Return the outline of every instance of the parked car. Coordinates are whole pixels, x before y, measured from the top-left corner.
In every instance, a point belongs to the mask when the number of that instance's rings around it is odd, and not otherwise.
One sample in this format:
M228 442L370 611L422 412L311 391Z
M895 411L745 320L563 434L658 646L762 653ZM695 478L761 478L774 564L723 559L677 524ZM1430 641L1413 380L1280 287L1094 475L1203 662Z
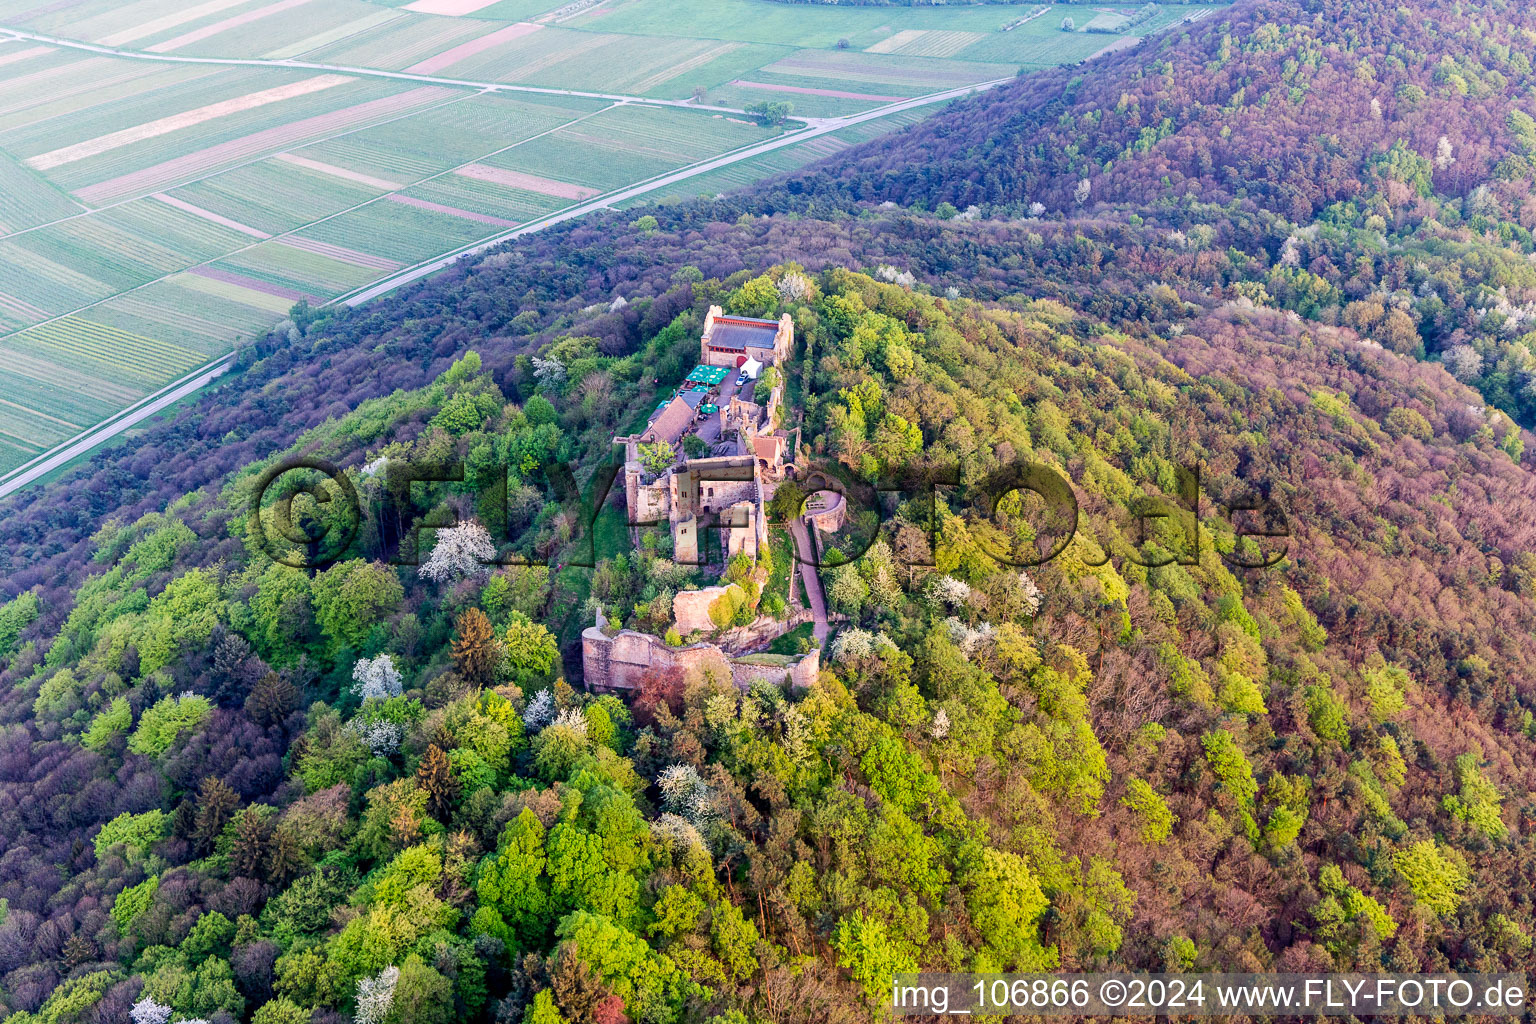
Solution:
M736 382L736 386L739 390L746 383L749 378L745 371L739 374Z

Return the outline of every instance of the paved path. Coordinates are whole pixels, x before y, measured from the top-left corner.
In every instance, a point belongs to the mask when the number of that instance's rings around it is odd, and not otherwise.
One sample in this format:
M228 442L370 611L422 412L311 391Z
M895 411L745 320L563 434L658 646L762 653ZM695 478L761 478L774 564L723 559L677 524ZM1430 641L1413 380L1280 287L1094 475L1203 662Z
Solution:
M814 621L813 634L818 645L823 644L829 633L826 603L818 573L814 565L809 564L815 557L805 518L795 518L790 525L799 557L797 563Z
M454 78L434 75L292 59L274 59L186 56L152 53L111 47L0 26L0 39L11 38L116 57L146 61L211 65L246 66L322 71L397 80L428 85L456 86L491 92L517 92L564 96L651 105L707 109L722 113L744 113L738 109L721 107L702 107L691 100L667 100L624 94L615 94Z
M884 116L990 89L1013 79L1009 78L975 84L900 101L855 114L828 118L800 118L805 127L568 207L560 212L405 269L382 280L330 301L354 307L450 266L465 256L481 252L510 240L548 228L726 166ZM634 96L483 82L303 61L177 56L117 49L0 26L0 39L20 39L125 58L164 62L277 67L335 72L479 89L488 92L523 92L601 99L619 103L679 107L717 113L742 113L733 109L702 106L689 100L662 100ZM234 359L232 353L175 382L114 417L79 434L0 479L0 499L39 479L193 392L229 369ZM814 571L806 574L808 591L814 586L813 602L820 603L816 627L818 641L826 636L825 606Z
M526 93L602 100L627 104L683 108L725 114L746 114L743 109L698 103L692 99L666 99L627 94L532 86L493 81L476 80L324 62L289 59L241 58L163 54L111 47L4 26L0 26L0 39L23 40L120 58L146 61L224 66L257 67L316 71L395 80L419 84L467 88L487 92ZM1010 78L973 84L945 92L916 97L859 114L834 117L795 117L811 128L836 128L867 119L866 115L878 111L889 112L993 87Z
M355 306L393 290L407 283L449 267L462 257L484 251L508 241L571 220L593 211L609 208L645 194L729 165L871 120L918 107L946 101L994 87L1012 79L1004 79L927 95L840 117L808 120L806 128L671 172L567 208L560 212L435 258L334 300Z
M196 391L229 370L234 362L234 353L230 353L178 380L103 423L97 425L32 460L0 479L0 498L3 498L63 466L74 459Z

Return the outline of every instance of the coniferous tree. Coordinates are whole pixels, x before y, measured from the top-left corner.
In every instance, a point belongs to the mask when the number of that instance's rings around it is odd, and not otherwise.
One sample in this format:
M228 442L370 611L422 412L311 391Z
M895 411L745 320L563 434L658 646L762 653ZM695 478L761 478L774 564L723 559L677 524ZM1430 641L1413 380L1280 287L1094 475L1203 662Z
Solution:
M230 873L237 877L259 877L262 864L266 858L268 840L266 824L254 807L247 807L237 819L235 840L230 852Z
M460 614L456 622L457 635L453 643L452 650L454 661L460 675L473 686L485 686L490 684L500 655L493 628L488 618L479 609L471 608Z
M438 820L446 822L451 812L453 803L458 791L458 782L453 776L448 758L442 749L434 743L429 746L417 769L417 781L428 794L428 811Z
M281 723L299 704L300 696L296 687L284 676L276 672L269 672L256 683L246 701L246 711L257 724L268 727Z
M218 837L238 806L240 798L229 786L220 780L210 776L203 780L196 798L194 826L191 837L197 850L204 854L211 852Z

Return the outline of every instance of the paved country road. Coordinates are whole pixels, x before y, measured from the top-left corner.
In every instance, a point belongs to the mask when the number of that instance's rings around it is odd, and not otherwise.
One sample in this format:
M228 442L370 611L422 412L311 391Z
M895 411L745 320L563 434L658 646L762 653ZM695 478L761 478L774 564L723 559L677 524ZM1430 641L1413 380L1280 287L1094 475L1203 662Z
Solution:
M109 420L95 426L32 460L0 479L0 499L51 473L76 458L198 390L230 369L234 361L234 353L230 353L204 366L153 394Z
M626 201L725 166L884 116L926 105L943 102L994 87L1012 79L1001 79L913 98L858 113L834 118L806 119L807 127L621 189L567 208L557 213L465 247L410 268L334 300L355 306L393 290L407 283L446 268L465 256L487 250L505 242Z
M557 213L434 258L328 302L355 307L419 279L447 268L463 257L484 251L503 243L627 201L702 174L884 116L953 99L996 87L1012 78L974 84L891 103L862 112L836 117L798 119L804 127L570 206ZM13 38L129 58L167 62L296 68L391 78L492 91L540 93L609 100L614 103L680 107L713 113L742 113L731 109L699 105L687 100L661 100L632 96L471 81L303 61L171 56L115 49L0 26L0 39ZM79 434L0 478L0 499L45 476L193 392L230 369L234 360L232 353L175 382L114 417Z
M122 58L148 61L228 66L246 66L321 71L359 76L392 79L422 84L461 87L490 92L517 92L585 98L658 106L706 109L724 113L744 113L734 108L702 107L691 100L670 100L628 95L473 80L347 65L289 59L236 58L168 55L110 47L7 27L0 26L0 39L10 38Z

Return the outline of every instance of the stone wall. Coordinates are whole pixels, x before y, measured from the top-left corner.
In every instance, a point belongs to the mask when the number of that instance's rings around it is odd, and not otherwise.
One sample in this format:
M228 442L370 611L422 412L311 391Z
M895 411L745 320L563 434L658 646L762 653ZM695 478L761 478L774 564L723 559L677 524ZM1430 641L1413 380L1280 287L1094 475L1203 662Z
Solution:
M784 666L755 664L732 659L729 664L734 684L741 689L749 689L755 681L761 680L777 686L787 686L794 690L804 690L814 683L819 671L819 650L814 649L799 660Z
M756 474L755 459L750 456L730 456L689 461L684 472L675 474L675 487L678 493L674 497L674 506L698 511L719 512L742 500L753 500L756 496Z
M611 637L595 625L583 632L583 661L585 684L588 690L599 692L635 689L646 672L653 670L663 671L675 668L685 671L713 669L722 675L729 674L737 687L746 688L758 679L803 690L814 682L819 671L819 651L814 651L787 665L757 665L733 661L716 645L707 642L673 649L654 636L624 629Z
M762 616L747 626L734 627L716 635L713 642L733 656L754 651L763 648L776 638L792 630L803 623L813 621L813 614L807 609L797 606L776 618Z
M633 690L647 671L677 668L684 670L709 668L712 664L719 672L729 672L728 658L713 644L699 644L673 649L654 636L624 629L611 637L594 625L583 632L583 663L585 684L590 691Z
M680 634L686 636L693 631L712 632L716 629L708 614L709 605L725 593L728 588L724 586L714 586L694 591L680 591L674 595L673 610L677 629Z
M625 469L626 502L630 523L635 524L654 524L665 523L670 520L672 506L670 488L667 480L660 480L645 484L642 470L638 463L628 463Z
M837 532L846 523L847 501L840 496L832 506L821 512L807 515L807 519L820 533L829 534Z

